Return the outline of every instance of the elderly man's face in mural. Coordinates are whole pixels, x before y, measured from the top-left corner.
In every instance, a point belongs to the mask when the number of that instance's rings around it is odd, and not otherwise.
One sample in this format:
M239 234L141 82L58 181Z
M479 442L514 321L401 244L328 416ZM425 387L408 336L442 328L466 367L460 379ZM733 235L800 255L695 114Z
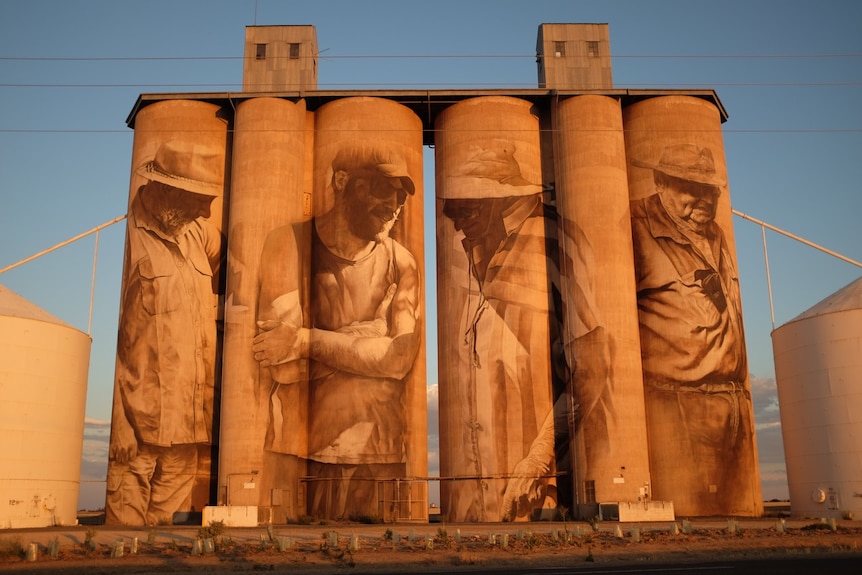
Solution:
M344 187L344 204L350 230L358 238L369 241L380 239L388 236L406 200L408 193L399 178L390 178L371 171L361 171L347 175Z
M709 223L715 218L718 198L720 194L720 188L716 186L698 183L671 177L665 177L657 180L657 189L662 197L662 202L671 215L684 221L689 222L697 226L702 226Z
M152 181L147 184L142 192L151 214L158 223L160 228L169 236L177 236L192 222L198 218L208 218L211 214L211 207L214 197L191 192L159 182Z
M463 232L469 241L475 241L485 236L489 231L493 209L494 200L490 199L446 199L443 206L443 214L452 221L456 230Z

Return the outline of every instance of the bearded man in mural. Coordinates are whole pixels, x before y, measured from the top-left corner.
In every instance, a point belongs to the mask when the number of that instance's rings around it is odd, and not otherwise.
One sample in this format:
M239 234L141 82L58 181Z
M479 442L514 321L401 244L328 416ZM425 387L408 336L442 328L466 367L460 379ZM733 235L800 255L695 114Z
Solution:
M573 245L588 248L583 232L570 221L565 233L555 209L542 201L542 187L523 178L512 143L494 142L472 154L438 194L444 200L442 212L463 235L461 243L467 259L460 272L467 292L459 324L465 331L463 339L457 337L458 381L449 384L456 397L449 401L456 420L447 423L448 430L455 435L444 471L452 478L443 510L451 521L510 521L530 519L538 509L572 505L572 435L588 418L597 430L606 425L611 413L607 336L597 319L591 292L586 289L574 304L577 327L565 327L559 259L580 257ZM593 360L578 362L575 352L579 338L582 352ZM582 389L572 390L573 371L579 371ZM574 269L570 259L565 269ZM560 251L561 243L570 249Z
M160 145L154 158L136 171L149 181L138 189L128 214L127 237L107 482L106 524L153 525L172 522L175 512L191 511L191 497L198 469L199 449L213 443L218 269L222 258L223 239L219 230L207 221L213 200L223 195L224 152L199 145L173 141Z
M756 475L752 417L737 270L723 231L715 221L718 199L725 182L716 171L712 150L692 144L666 146L658 162L632 161L635 166L652 169L656 193L632 203L631 208L642 355L654 498L674 500L676 512L686 515L715 515L751 509L751 485Z
M421 281L415 257L389 234L408 197L416 190L403 160L393 152L369 144L342 148L332 161L333 208L308 222L276 229L267 237L261 257L259 313L260 334L253 341L254 358L272 373L271 417L265 447L270 452L303 460L308 472L308 514L337 520L355 515L379 515L376 481L405 477L405 379L415 363L421 339L420 296ZM310 290L301 285L302 278L309 278Z

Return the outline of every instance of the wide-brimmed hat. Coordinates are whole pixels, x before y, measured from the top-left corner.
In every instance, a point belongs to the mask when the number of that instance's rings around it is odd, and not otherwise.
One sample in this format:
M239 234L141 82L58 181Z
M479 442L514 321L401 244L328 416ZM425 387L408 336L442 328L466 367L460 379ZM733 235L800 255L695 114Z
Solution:
M635 159L630 162L635 166L655 170L675 178L712 186L723 187L727 181L717 174L711 149L691 144L679 144L665 147L657 164Z
M204 145L177 141L170 141L162 144L158 149L153 159L137 169L136 173L150 180L166 184L190 192L216 197L223 195L224 165L224 155L218 149Z
M408 171L407 164L398 154L387 148L366 145L360 146L347 146L340 149L333 160L332 165L333 172L344 171L349 173L358 170L367 170L379 173L381 176L398 180L405 191L412 196L415 192L415 185Z
M470 152L470 156L446 180L445 186L439 193L439 197L446 199L498 198L533 195L542 192L542 186L523 177L520 164L514 156L516 147L510 142L492 142L486 147L474 147Z

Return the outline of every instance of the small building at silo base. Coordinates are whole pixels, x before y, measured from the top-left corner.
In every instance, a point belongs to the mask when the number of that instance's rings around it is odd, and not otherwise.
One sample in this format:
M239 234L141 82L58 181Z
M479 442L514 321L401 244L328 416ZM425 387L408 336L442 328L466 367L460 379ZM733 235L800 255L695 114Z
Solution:
M797 517L862 518L862 278L859 278L813 307L775 330L772 335L777 384L792 515Z
M87 381L91 340L88 335L64 323L0 284L0 529L76 524L80 476Z

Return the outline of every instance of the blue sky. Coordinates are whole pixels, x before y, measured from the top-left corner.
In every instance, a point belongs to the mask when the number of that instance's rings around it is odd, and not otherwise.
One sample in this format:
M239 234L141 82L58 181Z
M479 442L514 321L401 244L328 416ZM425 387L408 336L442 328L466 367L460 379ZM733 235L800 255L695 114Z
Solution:
M1 0L0 17L0 268L126 213L133 133L124 123L139 93L241 91L245 25L314 24L320 49L319 84L320 89L427 88L536 88L535 44L538 24L564 22L607 23L610 29L614 84L622 88L714 88L730 116L723 129L733 208L852 258L862 260L859 223L862 206L858 167L862 164L862 3L839 0L729 0L720 3L688 0L532 0L341 1L245 0ZM765 498L787 498L770 337L772 325L760 226L734 218ZM110 412L120 281L125 226L121 223L100 232L92 326L93 343L88 394L82 506L101 506L107 428ZM87 332L94 246L92 236L0 276L1 283L66 322ZM862 275L861 269L774 233L766 232L776 327L781 325ZM430 357L429 396L435 398L436 370ZM433 282L433 237L429 235L427 269ZM433 172L426 167L426 197L433 197Z

